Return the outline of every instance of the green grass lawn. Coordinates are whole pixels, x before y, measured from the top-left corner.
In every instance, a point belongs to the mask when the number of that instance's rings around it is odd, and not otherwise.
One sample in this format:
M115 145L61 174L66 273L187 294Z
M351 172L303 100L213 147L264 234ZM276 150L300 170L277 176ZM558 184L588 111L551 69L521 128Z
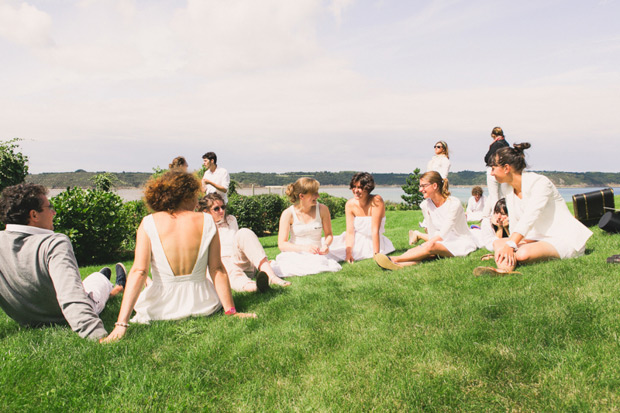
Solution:
M256 312L260 318L244 320L218 315L175 322L158 322L148 326L131 326L124 340L108 346L83 340L66 327L24 329L0 313L0 407L2 411L167 410L263 411L268 410L299 411L419 410L506 411L620 410L620 266L605 263L606 256L620 252L620 235L609 235L596 228L583 258L521 266L522 276L476 278L472 274L485 250L475 251L469 257L439 260L393 272L382 272L371 259L342 267L343 271L290 279L294 285L262 294L234 293L237 310ZM407 249L407 229L417 226L421 212L388 212L386 234L400 251ZM120 309L120 299L112 300L101 316L110 332ZM277 254L275 236L262 239L270 258ZM344 217L334 221L334 234L344 231ZM84 276L100 267L81 268Z

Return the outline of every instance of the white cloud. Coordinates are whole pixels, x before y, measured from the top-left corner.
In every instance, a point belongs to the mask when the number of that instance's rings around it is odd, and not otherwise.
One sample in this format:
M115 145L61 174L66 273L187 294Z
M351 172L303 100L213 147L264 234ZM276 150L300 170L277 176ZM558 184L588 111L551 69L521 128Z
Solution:
M48 14L25 2L5 0L0 0L0 36L4 37L12 42L34 48L44 48L52 45L53 41L51 36L52 20Z

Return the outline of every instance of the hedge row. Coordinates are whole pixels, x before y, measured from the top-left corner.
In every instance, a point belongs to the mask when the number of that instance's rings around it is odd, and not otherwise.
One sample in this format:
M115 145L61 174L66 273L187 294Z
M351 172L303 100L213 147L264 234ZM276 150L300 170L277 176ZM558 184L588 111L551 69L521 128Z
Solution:
M125 202L115 193L97 189L84 189L75 186L63 192L50 200L56 210L55 230L66 234L71 240L78 262L82 265L98 262L116 261L131 253L135 247L135 238L137 229L141 221L148 213L147 207L142 200ZM241 196L233 193L229 200L229 213L236 216L240 227L250 228L259 236L277 233L281 213L291 204L285 197L275 195ZM346 199L331 196L322 192L318 201L329 207L333 218L343 215Z

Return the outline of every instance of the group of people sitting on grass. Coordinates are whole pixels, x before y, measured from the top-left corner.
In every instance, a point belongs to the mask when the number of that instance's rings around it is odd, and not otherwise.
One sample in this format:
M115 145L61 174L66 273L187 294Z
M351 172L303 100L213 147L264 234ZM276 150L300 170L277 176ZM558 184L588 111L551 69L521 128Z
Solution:
M465 256L481 246L495 252L482 258L494 259L496 267L476 267L474 275L512 273L518 264L557 258L575 257L584 254L586 241L593 233L573 217L553 184L545 176L527 172L524 151L531 145L524 143L500 148L490 159L491 176L512 188L494 206L494 213L483 216L479 227L471 229L460 201L449 193L448 180L436 171L428 171L420 177L419 188L424 198L421 206L425 231L410 231L410 244L418 244L401 255L387 256L396 249L385 235L385 205L381 196L373 194L374 182L372 175L362 172L355 174L349 183L353 196L345 205L346 232L333 236L329 208L317 202L320 183L311 178L301 178L287 187L286 193L292 205L281 214L278 237L279 255L270 262L256 235L247 228L239 229L235 217L226 214L226 177L211 159L207 159L209 176L203 177L202 188L208 193L200 200L201 182L187 171L187 163L177 158L169 171L147 183L143 197L153 213L144 218L137 231L134 263L127 276L121 263L117 265L116 287L109 282L111 271L105 268L82 281L69 240L65 235L53 233L54 210L46 196L45 188L32 184L22 184L4 189L0 203L1 220L8 225L0 234L0 305L9 316L26 325L39 325L66 321L83 337L111 341L123 338L130 323L148 323L154 320L172 320L222 311L236 317L257 317L252 313L237 313L231 291L265 291L270 285L289 286L286 277L340 271L341 264L372 258L385 270L397 270L429 259ZM124 290L121 308L114 330L108 336L98 315L108 298Z

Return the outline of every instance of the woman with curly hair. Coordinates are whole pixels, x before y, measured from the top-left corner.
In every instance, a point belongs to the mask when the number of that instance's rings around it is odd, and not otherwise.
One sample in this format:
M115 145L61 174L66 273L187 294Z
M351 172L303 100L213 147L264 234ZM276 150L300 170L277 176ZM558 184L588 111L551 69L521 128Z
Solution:
M319 182L311 178L304 177L299 179L293 184L289 184L286 191L287 196L293 204L282 213L279 224L278 247L282 251L271 264L274 271L280 277L301 276L323 272L332 272L339 271L342 267L333 259L327 257L333 239L330 212L328 207L317 202L319 186Z
M145 200L154 213L145 217L139 227L137 233L134 263L129 274L119 316L114 329L105 341L118 340L125 334L133 309L136 313L131 322L148 324L151 320L173 320L200 315L210 315L223 307L225 314L240 317L256 317L255 314L236 313L227 273L220 257L220 245L216 226L210 214L194 211L197 205L200 183L193 175L179 171L170 171L157 178L148 182L145 191ZM152 283L142 291L148 276L150 266L153 278ZM211 276L207 278L207 267Z
M523 172L527 166L524 151L530 147L530 143L522 143L500 149L496 152L490 162L493 177L501 184L508 184L511 189L506 195L506 202L509 217L510 237L494 240L494 256L497 267L479 267L474 270L475 275L491 274L491 275L512 273L518 264L555 259L559 259L576 257L584 254L587 240L591 237L592 232L572 216L565 202L552 182L545 176L530 172Z
M385 205L381 196L371 194L375 187L374 177L369 173L365 172L359 172L352 177L350 185L353 195L352 199L348 200L345 206L346 224L346 232L334 238L330 250L329 256L339 261L346 261L350 263L359 260L371 258L377 253L389 254L395 250L391 241L383 235L385 231Z
M176 170L184 172L188 172L188 164L186 160L183 156L176 156L169 165L169 170L171 171Z

